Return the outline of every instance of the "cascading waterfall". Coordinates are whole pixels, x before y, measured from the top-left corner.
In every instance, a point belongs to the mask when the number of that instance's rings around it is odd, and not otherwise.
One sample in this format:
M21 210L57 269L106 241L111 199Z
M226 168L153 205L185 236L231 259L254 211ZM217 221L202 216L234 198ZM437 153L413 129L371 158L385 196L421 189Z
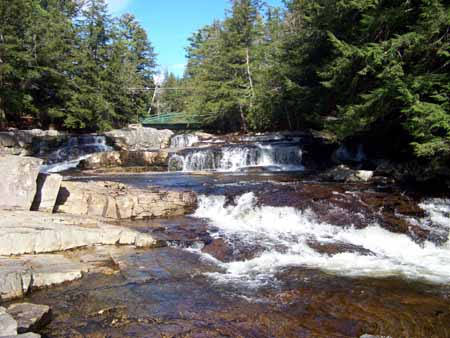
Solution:
M172 137L171 141L170 148L177 148L175 149L191 147L192 146L200 141L198 136L190 134L179 134L181 135L176 135Z
M344 276L363 276L376 277L399 276L410 279L440 284L450 283L450 240L440 246L428 241L418 244L405 234L392 233L376 224L370 225L364 229L356 229L352 227L343 227L319 222L313 211L303 211L290 207L259 206L254 193L248 193L236 198L234 204L230 205L224 196L200 196L199 205L194 217L208 219L213 228L212 236L224 238L231 243L238 241L246 243L251 247L256 245L263 248L263 252L252 259L225 263L218 261L204 253L204 257L213 260L223 269L223 273L212 273L208 275L219 282L237 282L256 286L273 281L275 276L282 268L290 266L301 266L318 269ZM419 221L431 226L448 228L449 221L444 212L450 208L436 201L429 201L423 204L428 217ZM331 254L319 253L310 246L311 241L320 244L350 245L361 250Z
M74 136L69 138L67 144L50 154L47 158L46 165L42 166L42 171L48 173L54 173L76 168L80 162L94 153L111 151L113 147L107 146L106 139L104 136L90 135L83 135L81 136Z
M171 167L180 168L185 172L200 171L214 171L235 172L252 168L264 168L270 171L294 171L303 170L302 161L302 151L299 145L290 143L258 144L250 144L187 150L182 154L177 154L172 157L171 161L178 164Z

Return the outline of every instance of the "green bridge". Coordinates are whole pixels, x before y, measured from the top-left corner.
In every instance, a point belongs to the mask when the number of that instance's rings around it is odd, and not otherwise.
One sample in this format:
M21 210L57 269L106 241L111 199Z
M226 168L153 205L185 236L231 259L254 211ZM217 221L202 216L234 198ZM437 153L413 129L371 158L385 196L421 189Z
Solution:
M190 115L182 112L180 113L169 113L157 115L150 116L142 119L140 121L142 125L159 129L173 129L177 130L188 129L200 129L204 124L204 119L208 115Z

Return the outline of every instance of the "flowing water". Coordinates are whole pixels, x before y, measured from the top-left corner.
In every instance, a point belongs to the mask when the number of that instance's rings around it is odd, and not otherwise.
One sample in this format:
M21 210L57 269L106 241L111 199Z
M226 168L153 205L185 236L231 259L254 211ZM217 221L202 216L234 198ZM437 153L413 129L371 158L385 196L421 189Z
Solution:
M46 165L43 166L42 171L48 173L62 172L67 170L76 168L82 160L87 158L90 154L109 151L113 150L112 147L108 146L106 142L106 138L104 136L90 135L83 135L79 136L74 136L70 137L67 143L47 156L46 157Z
M291 143L278 143L274 144L254 143L253 144L203 148L197 149L189 149L180 154L176 154L170 159L171 163L170 167L180 168L183 172L206 171L233 172L259 169L271 171L299 171L303 170L302 161L302 151L300 145Z
M162 220L128 221L119 223L150 234L168 243L166 247L150 250L127 249L116 254L122 263L120 273L109 275L92 274L77 282L32 294L28 300L51 305L54 312L54 320L42 333L49 337L359 337L365 333L394 337L450 337L450 200L401 191L395 187L366 184L340 184L320 181L314 174L302 171L302 150L297 141L253 139L248 143L221 147L192 148L177 154L182 162L181 172L111 175L75 176L74 180L113 180L139 187L158 186L172 189L196 191L199 195L198 208L193 215ZM194 173L205 170L209 173Z

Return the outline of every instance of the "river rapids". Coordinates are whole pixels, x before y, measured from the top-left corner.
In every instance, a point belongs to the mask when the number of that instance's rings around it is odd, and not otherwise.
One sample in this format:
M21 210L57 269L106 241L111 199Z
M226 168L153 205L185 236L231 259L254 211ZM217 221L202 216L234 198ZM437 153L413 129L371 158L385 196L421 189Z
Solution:
M198 209L191 215L169 219L121 222L125 226L149 233L168 244L164 247L147 251L131 249L117 254L124 267L116 275L89 275L75 283L33 293L28 300L52 305L55 315L54 320L42 333L49 337L357 337L367 334L394 337L450 337L450 201L442 196L430 196L370 183L335 183L322 180L304 164L301 139L250 138L239 144L222 144L218 141L201 144L198 138L181 136L173 140L172 148L184 148L172 155L171 173L75 175L72 180L111 180L141 187L152 186L195 191L199 194Z

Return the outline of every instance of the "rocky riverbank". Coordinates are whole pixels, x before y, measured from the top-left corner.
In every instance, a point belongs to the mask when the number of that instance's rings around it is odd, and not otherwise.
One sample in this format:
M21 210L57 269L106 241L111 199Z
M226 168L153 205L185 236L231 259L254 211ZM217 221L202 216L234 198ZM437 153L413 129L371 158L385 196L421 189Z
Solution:
M119 246L131 246L135 248L155 248L166 244L150 235L124 227L107 223L119 219L136 219L177 216L191 213L196 207L196 196L193 192L173 191L156 188L139 189L112 182L72 182L63 180L62 176L55 174L41 174L40 171L43 160L37 158L8 155L0 155L0 169L4 174L0 184L0 304L5 301L22 297L37 289L56 285L81 278L88 273L114 273L121 270L113 261L112 252L121 253ZM0 336L12 336L31 331L33 326L26 330L22 329L20 319L15 319L10 309L0 308ZM36 337L30 333L23 337Z

